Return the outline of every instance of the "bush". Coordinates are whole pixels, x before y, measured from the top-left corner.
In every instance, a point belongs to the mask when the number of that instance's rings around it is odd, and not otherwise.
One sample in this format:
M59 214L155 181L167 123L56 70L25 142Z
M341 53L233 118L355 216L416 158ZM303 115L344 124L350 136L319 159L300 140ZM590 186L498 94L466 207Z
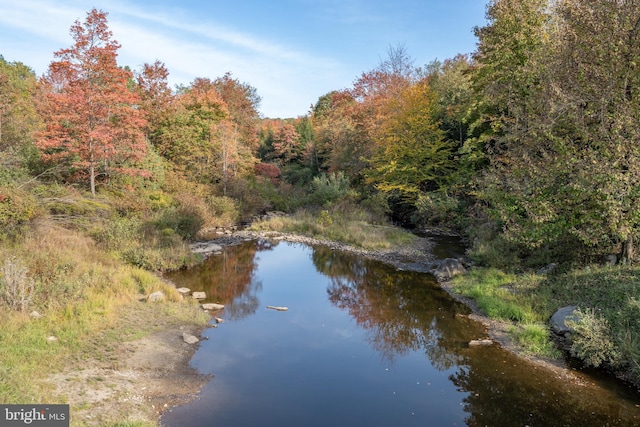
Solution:
M39 214L39 209L35 198L30 194L18 188L8 186L0 189L0 240L17 236L22 232L25 225Z
M463 223L464 212L458 199L447 195L435 192L425 193L420 195L415 203L415 207L416 211L413 215L412 222L419 226L442 226L451 228L455 228Z
M223 196L207 196L206 201L209 213L209 218L206 225L209 226L226 226L235 224L239 218L239 212L237 204L235 200L229 197Z
M572 336L571 354L576 357L582 360L589 366L598 367L605 363L615 367L619 361L619 355L612 338L611 331L608 322L602 317L596 314L593 309L582 310L578 309L576 313L578 320L567 320L567 325L574 329L575 333Z
M327 175L323 174L312 179L310 193L308 197L310 204L321 206L325 206L349 195L351 192L349 185L349 178L345 176L343 172L338 172Z
M370 221L374 224L387 224L391 210L388 200L387 195L381 192L377 192L371 196L364 199L360 204L370 215Z
M0 299L11 309L23 312L27 310L32 299L35 286L33 279L27 275L27 269L19 259L12 257L6 259L0 271Z
M123 251L135 244L139 240L142 225L142 221L136 217L115 217L108 221L104 224L103 228L94 235L95 240L102 244L107 250L114 250Z
M203 213L199 206L189 205L174 207L164 210L156 221L155 225L159 230L171 229L181 237L186 240L190 240L194 238L200 230L204 224Z

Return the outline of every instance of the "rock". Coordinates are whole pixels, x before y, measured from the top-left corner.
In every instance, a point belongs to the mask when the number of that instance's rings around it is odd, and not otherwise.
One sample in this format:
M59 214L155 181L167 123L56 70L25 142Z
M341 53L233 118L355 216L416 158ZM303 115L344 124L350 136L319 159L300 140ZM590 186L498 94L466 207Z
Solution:
M433 271L433 275L440 281L445 281L450 279L456 275L461 274L465 274L466 270L464 266L460 260L452 258L448 258L439 262Z
M188 344L194 344L199 342L200 340L195 336L187 333L183 333L183 341Z
M288 307L274 306L268 306L265 308L279 311L288 311Z
M223 323L224 321L225 320L219 317L214 317L214 319L216 322L217 323Z
M203 304L201 305L204 310L211 311L216 311L224 309L224 305L220 304L210 303L206 303L208 304Z
M469 342L469 347L486 346L493 344L493 341L489 339L485 339L481 340L473 340Z
M550 264L538 270L536 274L540 275L544 275L549 273L557 268L557 264L555 263L550 263Z
M190 289L185 287L175 289L182 295L188 295L191 291Z
M571 328L566 325L566 320L579 321L579 316L575 312L578 307L576 306L567 306L559 309L553 314L550 320L551 328L555 333L559 335L565 336L574 332Z
M207 256L215 252L219 252L223 250L222 246L212 241L208 241L204 242L198 242L190 245L190 249L195 253L200 254Z
M33 319L38 319L42 318L42 315L36 311L32 311L29 316Z
M148 301L146 302L159 302L164 300L165 298L164 294L160 291L156 291L158 292L154 292L147 296L146 300Z
M196 299L205 299L206 297L206 293L204 292L193 292L192 295L193 298Z
M605 265L610 266L614 266L617 264L618 260L618 259L617 255L613 254L611 254L606 257Z
M52 342L54 342L58 340L58 338L54 336L49 336L48 338L47 336L47 341L51 343Z

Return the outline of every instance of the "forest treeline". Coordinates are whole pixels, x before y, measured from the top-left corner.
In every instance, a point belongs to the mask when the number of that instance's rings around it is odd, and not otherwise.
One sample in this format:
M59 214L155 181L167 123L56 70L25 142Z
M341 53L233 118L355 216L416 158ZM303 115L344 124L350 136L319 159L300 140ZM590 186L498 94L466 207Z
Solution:
M531 260L542 252L578 261L617 252L623 260L633 259L633 241L640 219L635 206L640 196L638 152L640 6L628 2L602 1L499 0L488 3L486 26L475 29L479 44L475 52L418 67L403 45L389 47L388 57L375 68L362 73L351 86L322 95L306 115L293 119L266 119L259 116L260 98L255 88L234 78L231 72L215 79L197 78L187 86L169 87L169 71L160 60L134 71L117 63L118 42L112 39L105 12L93 10L70 28L74 45L56 52L47 72L38 78L25 63L0 61L0 145L3 169L0 219L6 236L36 217L40 210L29 204L29 187L24 182L57 183L95 192L132 192L153 204L209 211L209 220L224 211L230 223L270 209L292 211L307 203L321 205L346 196L408 227L441 226L457 228L473 235L481 258L483 241L510 247L509 252Z

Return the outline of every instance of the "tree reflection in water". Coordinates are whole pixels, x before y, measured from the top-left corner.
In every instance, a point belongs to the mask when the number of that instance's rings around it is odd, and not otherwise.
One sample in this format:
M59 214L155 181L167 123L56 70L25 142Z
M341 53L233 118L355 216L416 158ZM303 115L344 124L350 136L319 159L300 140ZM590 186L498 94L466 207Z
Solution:
M411 351L423 350L436 369L443 370L464 363L459 350L467 345L470 328L476 328L481 335L482 329L477 324L456 318L455 313L468 312L467 308L451 299L437 284L432 276L422 273L399 271L392 266L319 247L314 249L312 259L317 269L331 279L327 291L331 303L349 313L361 327L367 331L370 344L384 359L392 361L396 355L404 355Z
M237 320L245 318L255 313L259 306L259 300L258 296L262 289L262 282L254 279L255 271L258 265L257 252L272 250L278 244L267 241L252 242L237 245L224 247L221 254L209 257L202 266L190 270L188 275L177 272L166 276L179 286L183 286L195 291L204 291L208 297L202 302L212 302L225 304L225 316L230 320Z

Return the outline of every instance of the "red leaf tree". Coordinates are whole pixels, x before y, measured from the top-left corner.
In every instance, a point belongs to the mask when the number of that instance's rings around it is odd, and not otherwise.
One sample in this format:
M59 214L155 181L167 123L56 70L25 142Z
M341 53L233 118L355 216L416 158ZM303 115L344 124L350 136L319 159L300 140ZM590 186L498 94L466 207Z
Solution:
M82 24L77 20L69 31L75 42L72 47L53 53L57 61L51 63L47 72L41 79L44 94L42 112L46 125L45 130L38 135L37 144L46 160L56 162L66 162L81 173L76 175L89 177L91 193L95 195L96 178L118 171L131 174L149 174L131 167L131 161L142 159L147 149L143 131L146 121L137 106L140 98L128 87L133 75L128 70L118 67L116 59L120 45L113 40L107 24L106 13L95 9L87 13L86 21Z

